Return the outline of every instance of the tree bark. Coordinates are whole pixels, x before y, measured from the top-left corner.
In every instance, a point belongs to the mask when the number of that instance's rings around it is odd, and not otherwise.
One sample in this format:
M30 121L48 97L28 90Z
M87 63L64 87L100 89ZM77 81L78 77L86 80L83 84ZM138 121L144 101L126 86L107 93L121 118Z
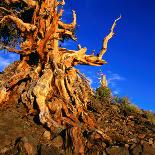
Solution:
M34 110L35 104L38 105L36 109L39 113L40 122L48 128L49 128L53 136L57 136L61 131L70 129L74 147L74 153L84 154L84 147L81 136L83 132L83 129L92 131L100 134L102 138L108 139L110 142L110 138L108 137L95 125L96 121L92 118L87 109L87 105L90 99L90 96L93 95L92 89L90 88L88 80L83 76L80 73L74 66L81 64L96 66L100 66L106 63L102 58L103 54L106 52L109 39L113 36L116 23L120 18L116 19L108 36L104 40L102 49L98 56L90 55L86 55L87 48L81 48L80 45L78 50L68 50L59 46L59 41L63 40L66 35L75 41L74 31L76 27L76 14L73 10L73 21L69 24L64 23L60 18L63 14L63 10L56 9L59 6L63 6L66 1L48 0L35 1L33 0L5 0L6 3L10 5L14 3L19 3L23 2L28 6L34 8L33 17L31 23L25 23L19 17L12 15L7 15L2 18L0 22L0 26L4 25L7 21L12 21L21 32L23 38L25 38L23 43L21 43L21 50L17 50L10 47L3 46L9 51L17 53L21 55L21 61L15 66L16 70L12 76L3 80L0 85L0 94L1 96L0 105L7 103L9 103L11 92L16 90L18 94L17 100L23 103L26 107L29 113Z

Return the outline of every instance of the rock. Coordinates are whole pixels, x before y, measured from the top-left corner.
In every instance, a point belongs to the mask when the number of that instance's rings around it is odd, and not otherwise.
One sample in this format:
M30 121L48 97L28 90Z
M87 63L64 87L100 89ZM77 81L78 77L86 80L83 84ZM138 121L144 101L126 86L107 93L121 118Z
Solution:
M134 147L131 151L133 155L140 155L142 152L142 146L140 145L138 145Z
M52 145L56 147L57 148L58 148L62 147L63 143L63 140L61 136L58 136L52 140Z
M14 149L13 146L7 146L1 149L0 150L0 155L7 154L12 154L10 152Z
M154 138L150 138L149 140L149 144L152 145L154 144L153 139Z
M150 145L148 144L150 143L144 142L143 147L143 151L141 155L155 155L155 147L153 147Z
M140 139L144 139L146 135L144 134L139 134L138 137Z
M50 131L45 131L43 135L44 138L48 140L51 140L51 135Z
M103 141L102 143L102 148L105 149L106 147L106 145Z
M103 150L102 155L106 155L108 154L104 151Z
M124 147L123 147L113 146L115 147L107 148L106 151L108 154L109 155L130 155L128 149Z
M125 148L129 149L127 148L129 148L129 144L125 144Z
M46 145L42 145L39 147L38 154L41 155L60 155L60 152L59 154L58 150L55 149L47 146Z
M7 91L5 87L1 87L3 88L0 88L0 104L6 101L7 101L8 97Z
M130 150L134 149L136 146L135 142L134 145L133 143L130 147Z
M135 143L137 143L137 139L136 138L132 138L131 140L130 138L130 142Z
M26 155L35 155L37 153L35 140L31 137L29 136L30 137L26 137L18 138L20 139L16 141L18 141L16 145L17 151L19 154Z

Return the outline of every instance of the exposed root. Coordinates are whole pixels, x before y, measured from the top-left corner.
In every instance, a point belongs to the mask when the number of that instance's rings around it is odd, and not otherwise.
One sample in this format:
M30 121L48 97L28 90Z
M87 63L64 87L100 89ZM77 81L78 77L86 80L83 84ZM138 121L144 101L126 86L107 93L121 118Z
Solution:
M12 73L2 80L0 84L0 104L7 102L11 102L11 98L16 102L24 105L27 109L28 115L35 111L39 114L39 120L41 124L50 130L52 139L53 138L59 135L63 132L70 132L69 135L73 144L74 154L84 154L85 148L85 142L88 138L82 138L84 132L88 132L95 140L95 135L110 142L110 138L98 127L94 116L88 109L88 103L93 92L89 85L89 81L77 70L73 67L80 64L96 66L100 66L107 63L101 58L107 49L108 42L113 36L116 23L120 18L116 19L108 36L104 39L102 49L98 55L86 55L87 48L83 48L79 45L77 50L68 50L65 48L60 47L59 43L69 39L76 40L75 31L77 23L75 10L73 13L73 21L69 24L62 22L61 18L63 14L63 10L62 6L65 4L65 0L42 0L38 1L34 0L5 0L0 9L2 9L10 14L1 15L0 26L2 28L9 26L7 22L11 21L10 24L14 24L19 31L17 36L20 36L20 40L23 41L20 45L21 50L16 50L16 46L13 41L8 45L5 41L8 36L2 36L2 41L4 45L2 48L8 49L8 51L20 54L21 60L14 68ZM24 11L30 11L30 18L26 18L22 16L29 14ZM16 4L21 4L21 9L17 7L16 9ZM14 45L10 48L9 45Z
M34 67L32 72L29 68L27 72L22 71L17 74L13 75L13 77L8 81L2 83L7 83L6 88L3 86L0 92L1 96L2 96L0 101L1 103L8 99L10 90L16 88L18 98L16 99L25 105L27 109L29 115L35 111L39 111L35 114L39 113L39 117L40 123L47 127L50 130L52 139L57 136L62 132L66 130L66 131L70 130L70 136L72 140L73 144L74 152L76 154L84 154L85 147L84 142L85 144L85 140L83 137L83 132L88 131L93 134L97 133L100 138L110 142L110 138L97 126L96 121L93 115L87 109L87 104L89 101L90 94L92 94L92 91L90 87L88 82L83 75L80 75L76 69L70 69L65 72L59 68L57 74L51 69L50 65L42 71L42 75L37 74L37 72L33 72L39 67ZM24 79L28 76L30 77L26 82L21 80Z
M50 112L46 104L46 101L45 101L48 94L51 89L51 83L53 78L53 74L51 70L49 69L47 70L45 70L45 72L39 80L34 88L33 92L36 97L36 101L40 111L39 117L42 124L43 124L47 123L48 127L52 126L52 124L50 124L54 122L51 122Z
M9 93L8 93L6 88L5 87L1 87L3 88L0 88L0 104L2 104L8 100L9 98Z

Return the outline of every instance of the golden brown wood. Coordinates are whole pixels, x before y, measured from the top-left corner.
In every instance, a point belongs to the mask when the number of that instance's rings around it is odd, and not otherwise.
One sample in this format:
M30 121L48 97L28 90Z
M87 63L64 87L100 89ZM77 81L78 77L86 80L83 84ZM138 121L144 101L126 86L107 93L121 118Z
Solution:
M21 59L16 67L16 71L9 79L5 79L0 84L0 94L1 96L0 105L5 104L12 97L8 95L13 91L18 90L17 94L18 98L27 108L30 112L34 110L34 104L37 104L38 108L40 122L48 127L53 135L56 136L63 130L70 128L70 135L72 139L74 147L74 154L84 154L84 148L82 136L83 130L88 130L99 134L103 138L110 140L96 125L96 121L93 116L90 116L87 109L87 105L93 92L89 85L88 81L74 66L80 64L96 66L100 66L107 63L102 58L107 49L108 42L113 36L116 23L120 18L116 19L112 26L111 31L105 39L104 39L101 51L98 56L92 55L86 55L87 48L83 48L78 44L78 50L69 50L60 46L59 42L63 41L67 37L73 40L76 40L75 34L76 22L76 14L73 10L73 21L69 24L64 23L61 19L63 15L63 9L58 10L57 7L61 7L65 5L65 1L51 0L5 0L6 4L10 6L14 3L24 3L28 9L34 9L31 22L25 22L16 14L7 14L0 19L0 27L2 27L9 22L14 23L21 33L21 37L24 41L20 44L21 50L18 50L12 47L2 46L9 51L20 54ZM0 8L9 13L8 7L6 8Z

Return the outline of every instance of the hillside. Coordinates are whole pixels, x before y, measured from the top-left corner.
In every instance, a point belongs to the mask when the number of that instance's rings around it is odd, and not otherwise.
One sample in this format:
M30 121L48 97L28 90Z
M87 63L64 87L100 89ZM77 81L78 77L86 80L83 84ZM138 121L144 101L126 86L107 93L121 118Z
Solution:
M150 112L142 110L131 104L127 98L112 97L111 94L110 89L106 87L101 87L96 91L95 96L91 96L88 106L87 105L89 115L94 117L97 123L98 129L102 129L104 134L104 138L100 138L99 132L90 133L90 130L85 130L83 133L82 138L85 148L85 154L90 154L95 155L99 154L108 155L155 155L155 115ZM50 134L46 127L42 126L39 120L37 111L32 113L29 115L25 106L18 101L16 96L18 93L14 91L12 95L10 100L4 105L0 105L0 145L0 154L4 155L13 155L17 154L22 155L31 155L36 154L41 155L68 154L72 154L73 148L72 142L70 138L66 133L62 132L56 137L52 138ZM16 66L18 63L17 61L6 68L0 75L0 81L7 80L14 74Z

